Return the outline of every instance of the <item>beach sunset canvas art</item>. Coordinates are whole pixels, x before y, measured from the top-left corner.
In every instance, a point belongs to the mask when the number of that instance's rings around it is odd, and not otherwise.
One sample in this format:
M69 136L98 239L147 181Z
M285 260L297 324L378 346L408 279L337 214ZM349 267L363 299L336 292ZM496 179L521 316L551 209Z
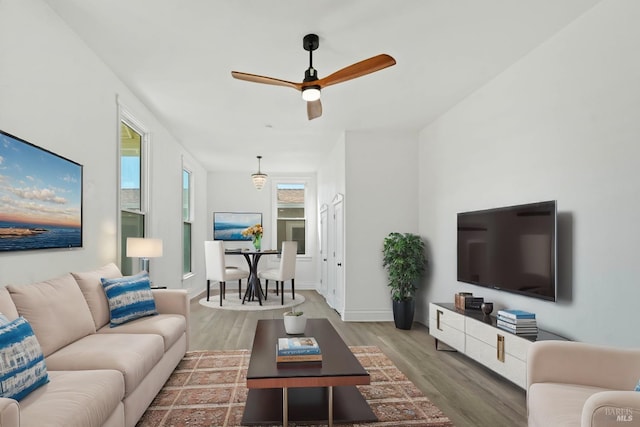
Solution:
M82 165L41 148L8 133L0 131L0 251L10 251L55 248L73 248L82 246Z

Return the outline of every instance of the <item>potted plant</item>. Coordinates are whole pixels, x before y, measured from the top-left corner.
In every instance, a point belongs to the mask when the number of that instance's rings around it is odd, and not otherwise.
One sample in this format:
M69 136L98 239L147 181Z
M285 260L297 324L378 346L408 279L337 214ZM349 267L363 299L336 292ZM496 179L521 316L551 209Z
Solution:
M383 252L383 267L387 270L393 305L393 310L395 326L400 329L410 329L413 322L415 307L415 293L425 270L426 262L424 255L424 243L420 236L410 233L403 233L392 232L384 239Z
M306 327L306 323L307 319L303 312L293 307L292 310L284 313L284 324L286 333L291 335L302 334L304 333Z

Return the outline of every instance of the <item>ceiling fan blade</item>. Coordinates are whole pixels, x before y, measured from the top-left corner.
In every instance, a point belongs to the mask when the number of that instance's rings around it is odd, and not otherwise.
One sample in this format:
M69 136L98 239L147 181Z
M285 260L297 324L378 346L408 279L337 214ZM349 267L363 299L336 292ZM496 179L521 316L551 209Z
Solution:
M319 99L315 101L308 101L307 104L307 108L308 120L312 120L321 116L322 114L322 105L320 100Z
M234 78L241 80L258 83L265 84L280 86L290 87L300 91L302 87L302 83L297 83L274 78L252 74L234 71L230 72Z
M334 73L313 83L320 85L321 87L325 87L346 81L372 73L394 65L396 64L395 59L389 55L385 54L381 54L348 66Z

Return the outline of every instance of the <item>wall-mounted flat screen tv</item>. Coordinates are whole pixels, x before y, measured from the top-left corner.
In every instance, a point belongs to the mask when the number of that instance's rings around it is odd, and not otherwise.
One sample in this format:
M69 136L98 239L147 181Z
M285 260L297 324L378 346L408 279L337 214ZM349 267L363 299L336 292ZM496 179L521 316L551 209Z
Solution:
M213 217L213 234L214 240L233 241L251 241L251 236L243 236L242 231L251 226L258 224L262 225L262 213L232 212L214 212Z
M557 213L556 200L470 212L457 213L457 281L552 301L556 300L557 266Z
M14 251L59 248L73 248L82 247L82 192L83 169L82 165L41 148L8 133L0 130L0 251Z

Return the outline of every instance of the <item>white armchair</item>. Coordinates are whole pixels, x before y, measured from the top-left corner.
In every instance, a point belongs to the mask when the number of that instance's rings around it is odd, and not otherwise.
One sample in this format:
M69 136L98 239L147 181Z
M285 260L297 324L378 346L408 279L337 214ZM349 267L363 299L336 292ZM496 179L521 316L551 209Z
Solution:
M620 349L577 342L561 341L539 341L530 346L527 361L527 406L529 427L563 427L576 426L585 427L626 426L640 426L640 392L633 391L640 377L640 349Z

